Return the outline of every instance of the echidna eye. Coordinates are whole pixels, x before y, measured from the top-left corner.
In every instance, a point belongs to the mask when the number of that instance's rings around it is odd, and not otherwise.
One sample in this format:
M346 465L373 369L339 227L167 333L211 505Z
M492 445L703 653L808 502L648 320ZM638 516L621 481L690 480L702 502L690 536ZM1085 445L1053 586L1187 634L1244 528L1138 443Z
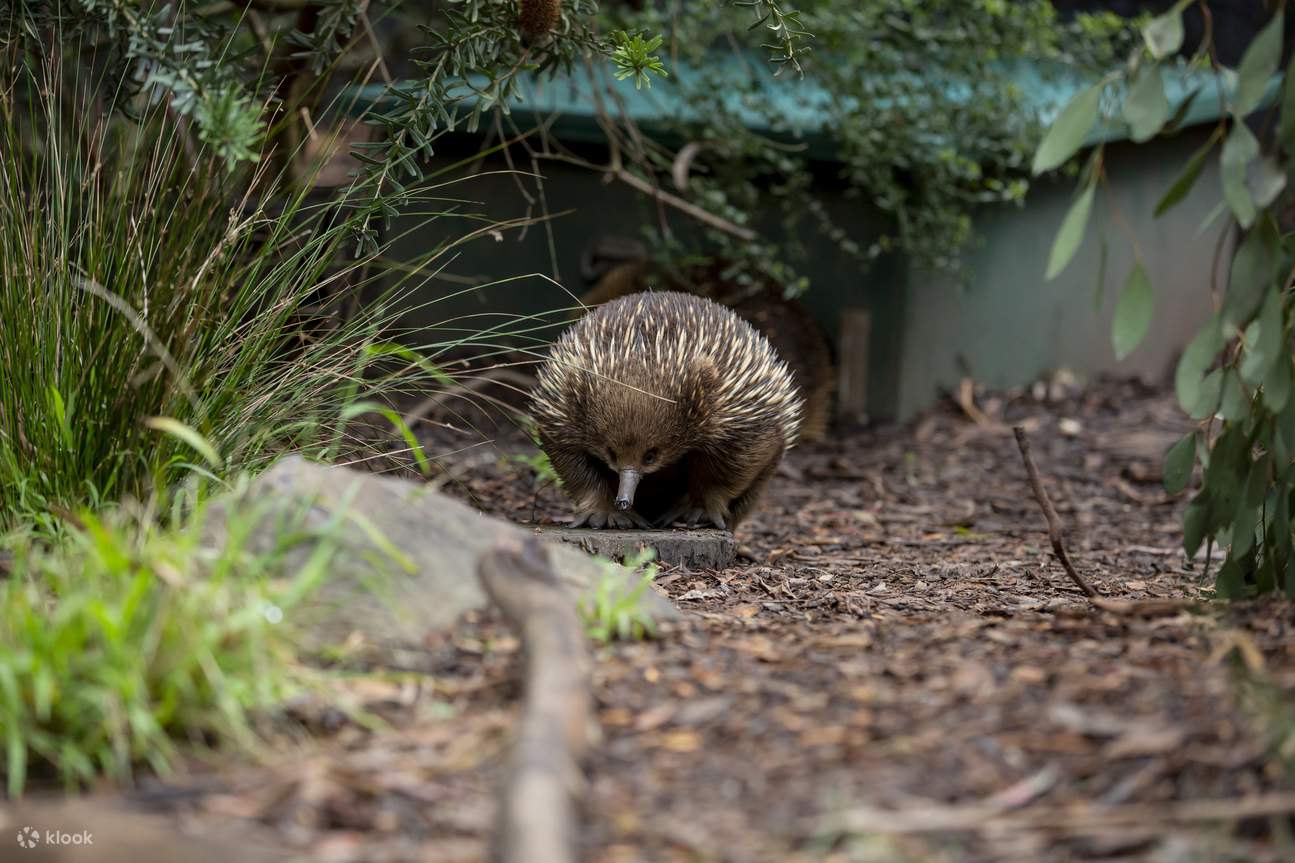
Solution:
M650 465L655 462L658 454L657 450L654 448L647 451L644 456L643 461L644 465Z
M615 463L617 460L617 458L615 450L609 449L608 452L608 459L609 463Z

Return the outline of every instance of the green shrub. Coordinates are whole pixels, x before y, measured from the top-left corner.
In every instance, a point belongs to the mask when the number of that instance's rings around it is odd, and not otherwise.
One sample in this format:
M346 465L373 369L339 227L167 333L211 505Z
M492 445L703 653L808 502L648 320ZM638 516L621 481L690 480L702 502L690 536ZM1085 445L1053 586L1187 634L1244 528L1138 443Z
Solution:
M244 539L263 516L255 507L231 514L223 531L208 531L208 511L199 503L190 515L158 520L154 512L119 509L100 516L85 513L56 548L28 541L12 542L12 573L0 582L0 756L10 796L21 793L31 773L52 770L70 787L101 774L126 780L140 762L162 772L173 762L178 740L200 745L253 744L256 739L248 712L271 708L308 683L311 672L297 660L293 625L302 602L323 579L333 550L326 536L302 567L287 571L283 555L307 533L292 524L284 524L274 549L252 552Z
M0 528L16 523L16 515L133 496L143 499L191 469L213 470L182 435L168 434L164 419L196 431L222 454L224 471L255 466L282 449L337 446L347 405L374 394L372 367L401 365L405 379L427 373L418 363L402 363L374 347L386 319L382 303L359 306L356 295L379 276L375 256L352 257L359 214L347 207L346 190L329 202L309 194L310 180L276 175L268 160L244 173L230 173L226 161L158 107L131 121L97 101L97 90L70 73L59 77L39 58L21 54L0 76L0 403Z
M589 596L578 601L578 609L584 622L587 635L596 641L605 644L615 640L641 640L653 638L656 632L655 620L642 602L659 570L651 562L655 556L654 550L648 548L624 561L624 567L633 570L644 569L634 585L627 585L619 566L610 561L606 562L607 571L602 575Z

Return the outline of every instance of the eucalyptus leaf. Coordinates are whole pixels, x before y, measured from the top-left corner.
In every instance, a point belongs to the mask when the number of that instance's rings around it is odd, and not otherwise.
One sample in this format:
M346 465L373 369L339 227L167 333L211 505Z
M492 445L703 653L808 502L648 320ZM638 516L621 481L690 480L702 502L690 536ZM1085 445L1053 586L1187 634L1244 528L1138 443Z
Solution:
M1295 57L1293 57L1284 77L1279 128L1279 139L1283 149L1287 155L1295 155L1295 76Z
M1159 217L1185 198L1192 188L1200 175L1217 140L1216 134L1193 154L1182 171L1158 203L1154 212L1155 216Z
M1117 300L1112 325L1112 342L1117 360L1122 360L1138 346L1150 328L1155 304L1154 291L1142 265L1139 261L1133 267Z
M1165 92L1161 69L1157 64L1144 67L1130 88L1123 107L1123 114L1130 127L1132 140L1140 143L1148 140L1155 136L1165 124L1170 112L1170 106Z
M1246 482L1244 496L1244 501L1247 505L1259 509L1264 502L1269 487L1272 481L1273 461L1271 453L1266 453L1252 463Z
M1240 423L1248 416L1250 409L1249 399L1239 375L1233 369L1229 369L1224 372L1219 412L1229 422Z
M1242 505L1238 510L1232 529L1232 538L1231 553L1241 555L1252 549L1259 512L1255 506Z
M1228 424L1215 442L1209 467L1204 471L1203 484L1208 493L1209 504L1206 531L1212 535L1232 524L1243 499L1246 484L1251 468L1249 439L1240 425Z
M1240 329L1246 325L1257 310L1275 277L1280 254L1279 239L1275 225L1267 218L1258 227L1247 234L1232 261L1227 292L1222 311L1222 318L1224 322Z
M1196 445L1196 433L1191 431L1171 447L1166 456L1163 471L1163 481L1166 492L1174 496L1182 491L1190 480L1195 461Z
M1195 101L1201 93L1203 88L1198 86L1191 91L1177 106L1163 128L1163 133L1167 135L1176 134L1182 127Z
M1242 227L1249 228L1256 216L1255 203L1246 183L1249 164L1259 153L1259 143L1244 122L1239 121L1234 123L1222 149L1220 162L1221 176L1224 197Z
M1295 453L1295 399L1288 399L1287 403L1277 418L1276 425L1278 433L1289 452Z
M1275 414L1280 414L1288 404L1292 386L1292 370L1289 352L1283 352L1271 368L1267 377L1263 382L1262 395L1265 408Z
M1221 599L1244 599L1246 594L1244 576L1241 566L1230 556L1220 568L1216 577L1215 590L1216 596Z
M1223 369L1215 369L1204 376L1196 391L1196 400L1188 409L1188 413L1191 418L1197 420L1204 420L1214 415L1218 410L1223 387Z
M1033 174L1037 175L1056 168L1063 164L1081 148L1098 118L1101 95L1107 83L1107 78L1079 92L1063 109L1056 120L1047 131L1034 156L1032 167Z
M1095 178L1085 188L1066 213L1051 249L1045 279L1050 281L1062 271L1074 256L1082 242L1091 210L1096 188Z
M1246 183L1257 207L1265 208L1275 200L1287 185L1287 176L1285 170L1271 157L1265 156L1253 163L1247 173Z
M1100 311L1104 297L1108 259L1108 244L1104 235L1100 237L1099 256L1094 297L1094 312Z
M1194 416L1194 410L1201 400L1203 381L1210 366L1223 346L1223 338L1220 323L1217 317L1211 319L1193 338L1185 349L1177 365L1175 375L1175 391L1180 407Z
M1183 526L1183 542L1184 550L1189 557L1195 556L1206 536L1206 525L1208 513L1208 496L1206 491L1202 490L1190 503L1184 515Z
M1190 0L1180 0L1171 9L1147 22L1141 30L1147 47L1153 57L1159 60L1174 54L1181 48L1184 37L1184 29L1182 19L1182 11Z
M1280 8L1270 21L1252 40L1237 69L1238 79L1234 110L1238 117L1243 117L1257 108L1265 93L1270 80L1277 70L1280 59L1284 15Z
M1254 388L1265 382L1282 346L1284 329L1280 292L1274 287L1269 289L1263 300L1258 317L1247 327L1241 371L1242 379Z

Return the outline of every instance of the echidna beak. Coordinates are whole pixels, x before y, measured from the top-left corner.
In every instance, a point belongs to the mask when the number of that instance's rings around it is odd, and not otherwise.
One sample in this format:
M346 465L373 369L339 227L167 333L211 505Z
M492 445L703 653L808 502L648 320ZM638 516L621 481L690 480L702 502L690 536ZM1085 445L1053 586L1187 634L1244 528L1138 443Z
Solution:
M631 468L620 470L618 491L614 503L617 510L626 512L632 505L636 488L641 476L639 472Z

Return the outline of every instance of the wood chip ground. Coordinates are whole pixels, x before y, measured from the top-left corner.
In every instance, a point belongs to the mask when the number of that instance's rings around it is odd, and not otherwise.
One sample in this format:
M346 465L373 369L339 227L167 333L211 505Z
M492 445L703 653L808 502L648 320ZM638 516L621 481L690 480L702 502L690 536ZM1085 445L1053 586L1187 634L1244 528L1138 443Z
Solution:
M738 533L743 558L717 573L663 569L657 585L693 616L653 641L596 650L593 686L601 736L593 748L582 842L588 861L866 861L1295 860L1289 802L1295 734L1295 611L1280 597L1149 619L1092 611L1056 565L1008 425L1024 422L1077 567L1108 597L1209 597L1200 562L1186 561L1180 547L1182 498L1167 498L1158 481L1161 454L1186 428L1170 397L1109 381L1079 393L1057 386L977 399L976 414L945 405L909 425L859 432L793 451L760 510ZM192 831L246 830L312 861L478 861L484 859L496 788L518 697L516 641L495 617L473 615L427 648L411 670L355 682L352 695L389 724L375 731L345 721L328 705L301 705L306 731L267 766L207 770L142 789ZM524 476L497 453L451 463L452 491L515 521L550 523L566 516L566 505L553 489L533 493Z

